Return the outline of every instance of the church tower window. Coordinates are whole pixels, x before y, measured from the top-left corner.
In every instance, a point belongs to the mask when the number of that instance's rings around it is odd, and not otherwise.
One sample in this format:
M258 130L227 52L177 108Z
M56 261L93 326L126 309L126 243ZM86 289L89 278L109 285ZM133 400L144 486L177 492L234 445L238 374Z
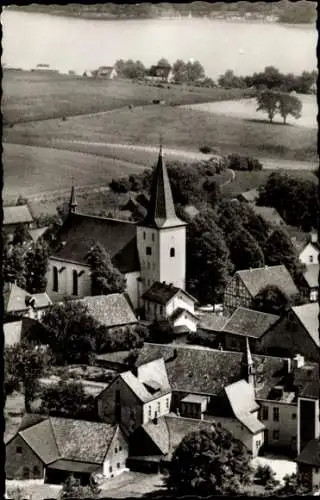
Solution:
M170 250L170 257L175 257L175 248L171 247Z

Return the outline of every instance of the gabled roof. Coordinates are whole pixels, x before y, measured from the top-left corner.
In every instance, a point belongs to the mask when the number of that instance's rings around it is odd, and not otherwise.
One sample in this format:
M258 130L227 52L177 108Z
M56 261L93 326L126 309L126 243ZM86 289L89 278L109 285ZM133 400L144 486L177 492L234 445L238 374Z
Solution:
M205 330L218 331L222 330L227 321L228 321L226 317L222 316L220 316L212 312L208 312L204 313L202 311L199 315L199 327Z
M285 223L281 216L280 215L275 208L266 206L261 206L253 205L252 208L256 215L258 215L264 220L268 223L272 225L280 225L278 224L284 225Z
M297 288L289 272L284 265L279 265L275 266L267 266L263 267L237 271L236 273L240 278L253 298L263 289L268 285L272 285L277 287L289 297L299 293Z
M137 319L124 293L114 293L114 294L94 296L85 297L79 301L88 306L88 313L96 320L100 323L108 327L137 323Z
M147 214L141 225L154 228L159 228L181 226L187 225L186 223L179 219L176 214L169 179L167 170L164 161L161 146L160 149L158 162L153 175L150 200Z
M303 275L305 280L310 288L318 288L319 286L319 264L315 263L317 264L309 264L306 266L306 270Z
M259 193L257 189L252 189L241 193L239 196L240 198L240 196L246 200L248 202L255 202L259 195Z
M272 327L280 318L280 316L265 313L241 307L238 307L227 322L224 325L222 329L223 332L246 336L258 339Z
M296 459L296 462L303 464L311 465L315 467L320 467L320 440L318 439L311 439L313 440L309 441L300 454Z
M52 306L52 301L46 292L42 292L44 293L38 293L30 295L30 299L34 299L32 302L34 308L38 309L39 308L45 308L50 306L51 304Z
M165 361L169 382L172 390L188 393L215 395L220 394L224 387L243 378L243 353L200 348L176 344L172 345L145 343L141 349L136 364L139 366L152 360L163 357ZM284 358L256 355L252 355L255 370L256 392L256 398L267 399L272 388L279 383L287 372L286 362Z
M49 469L61 470L62 471L67 471L71 473L88 473L88 474L100 471L100 464L94 464L63 459L60 459L48 465Z
M259 406L256 402L253 387L244 380L240 380L225 387L225 392L233 412L235 416L250 432L255 433L262 431L266 427L258 420L257 416L251 413L258 411Z
M12 346L19 343L21 340L22 325L22 321L14 321L16 322L11 322L3 324L4 340L5 346Z
M87 264L86 257L89 251L95 243L99 242L109 254L114 265L123 273L137 271L140 269L136 240L136 224L132 222L93 216L77 213L71 213L67 218L62 226L59 230L56 236L56 246L52 253L52 257L78 262L83 264Z
M149 301L158 303L162 305L165 305L179 292L186 296L195 302L198 301L193 297L186 291L174 286L175 285L165 283L161 283L157 281L143 294L142 298Z
M54 417L50 417L42 421L30 426L19 432L19 434L41 459L46 465L62 459L71 461L86 462L93 464L102 464L107 451L117 429L116 425L72 419Z
M33 242L37 242L41 236L42 237L45 234L49 227L50 226L46 226L44 227L32 229L29 229L29 233L33 241Z
M15 206L3 206L3 225L17 224L30 223L34 220L33 219L29 209L28 205L19 205Z
M179 308L177 308L173 313L170 318L173 322L174 321L179 318L182 314L186 314L186 315L190 316L197 321L198 321L199 318L193 313L190 311L181 307Z
M298 306L292 307L292 310L297 317L300 322L318 347L320 347L319 336L319 303L309 303Z
M4 311L8 313L11 312L18 312L22 311L27 310L26 299L30 297L30 294L25 290L13 283L5 283L3 288L4 304Z

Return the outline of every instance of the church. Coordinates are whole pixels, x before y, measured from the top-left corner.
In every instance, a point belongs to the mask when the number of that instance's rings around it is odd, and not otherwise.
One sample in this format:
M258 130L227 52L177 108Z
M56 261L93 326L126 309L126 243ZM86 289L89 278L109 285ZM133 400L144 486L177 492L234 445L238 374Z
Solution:
M78 212L75 190L72 186L68 215L56 237L54 247L50 256L47 278L47 291L52 300L57 301L67 296L77 298L91 295L90 267L87 262L87 254L98 241L109 254L113 263L126 278L126 291L135 309L147 308L149 317L168 317L170 311L175 313L177 324L189 324L191 330L195 330L197 319L194 313L195 299L185 291L186 263L186 223L177 217L167 170L164 160L161 146L152 182L150 198L147 214L142 222L133 222L89 215Z

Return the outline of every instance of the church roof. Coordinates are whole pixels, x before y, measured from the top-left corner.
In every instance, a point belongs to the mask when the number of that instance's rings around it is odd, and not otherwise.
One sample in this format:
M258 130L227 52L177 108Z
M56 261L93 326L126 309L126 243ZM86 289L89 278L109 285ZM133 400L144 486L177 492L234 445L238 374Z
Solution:
M70 213L56 236L56 247L50 256L66 260L87 264L86 257L89 251L94 244L98 242L102 245L109 254L114 265L123 273L138 271L140 268L136 240L136 224L131 222L76 213Z
M150 200L147 215L142 224L145 226L157 228L172 227L186 225L186 223L179 219L176 214L169 179L167 170L163 159L162 148L160 148L159 156L152 183Z

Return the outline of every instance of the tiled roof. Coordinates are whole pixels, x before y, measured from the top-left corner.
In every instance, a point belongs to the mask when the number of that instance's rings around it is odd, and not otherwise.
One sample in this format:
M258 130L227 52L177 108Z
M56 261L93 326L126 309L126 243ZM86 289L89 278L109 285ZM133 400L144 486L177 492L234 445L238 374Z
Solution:
M49 226L45 227L44 227L32 229L29 230L29 233L33 241L35 242L47 231L48 227Z
M24 290L13 283L5 283L3 288L4 304L4 309L6 313L13 312L17 312L27 310L26 299L31 295L25 290Z
M239 381L229 385L224 389L234 414L236 417L250 432L255 433L262 431L265 427L252 412L257 411L259 407L256 402L254 391L251 385L244 380L239 380Z
M163 357L166 363L166 367L170 384L173 391L213 395L218 395L226 386L243 378L243 353L216 350L212 349L196 349L178 344L171 345L145 343L139 354L137 361L138 366L149 361ZM267 399L272 388L281 381L286 371L285 358L256 355L252 355L255 369L256 389L256 396L261 399Z
M253 205L252 208L256 215L258 215L267 222L271 224L272 225L285 224L284 220L282 218L275 208L266 206L261 206Z
M263 267L237 271L237 273L248 290L251 296L254 297L263 289L267 286L272 285L277 287L287 295L292 296L298 294L298 290L290 274L284 265L279 265L275 266L267 266Z
M124 293L114 293L114 294L95 296L86 297L79 302L81 302L87 305L89 314L100 323L108 327L111 327L119 325L124 325L136 323L137 319Z
M155 393L153 391L149 391L146 385L148 382L148 380L144 380L135 376L131 371L127 371L120 374L120 376L123 380L137 397L141 402L145 403L151 401L156 398L162 395L166 394L170 392L170 387L166 379L163 381L163 385L161 385L160 390ZM161 361L159 359L159 364Z
M180 292L190 298L196 302L196 299L186 292L186 291L174 286L170 284L164 283L156 282L143 294L142 298L150 301L165 305L179 292Z
M320 347L319 336L319 303L309 303L303 305L292 307L292 310L295 314L304 327L318 347Z
M318 439L311 439L313 440L309 441L300 454L297 458L296 460L298 463L310 465L317 467L320 467L320 440Z
M182 314L186 314L190 316L194 319L198 321L198 317L193 313L188 310L181 307L175 310L171 316L170 319L174 321L175 320L179 318Z
M160 149L158 161L153 177L151 188L151 192L150 201L147 214L142 224L145 226L156 228L179 226L186 225L186 223L180 220L177 216L175 210L168 174L163 158L162 149L161 147Z
M33 219L28 206L26 205L20 205L16 206L3 206L3 225L17 224L22 223L32 223Z
M205 313L201 312L199 315L199 325L201 329L207 330L218 331L222 330L227 321L228 321L226 317L217 315L217 314L211 312Z
M11 322L3 324L4 338L5 346L12 346L20 342L21 341L22 321L14 321L16 322Z
M59 459L48 466L49 469L53 469L57 470L68 471L71 473L92 473L96 472L100 470L100 464L94 464L82 462L73 461L71 460Z
M306 266L306 270L304 273L304 278L310 288L315 288L319 287L319 264L310 264Z
M56 236L56 246L52 253L52 257L69 260L86 264L86 256L94 244L98 242L102 245L109 254L115 266L123 273L134 271L138 271L140 268L136 240L136 224L131 222L92 216L77 213L70 214L58 232Z
M257 199L259 194L257 189L252 189L241 193L240 196L244 198L245 200L249 202L253 202Z
M48 306L52 305L52 301L46 292L42 293L39 293L30 295L34 300L35 298L34 306L37 310L37 308L41 308L50 307Z
M265 313L241 307L238 307L229 320L225 324L222 329L222 331L255 338L259 338L271 328L280 318L279 316Z
M89 462L93 464L101 464L104 458L116 430L116 426L109 424L88 421L54 417L50 417L43 421L34 425L30 426L19 432L21 436L37 454L45 464L48 464L61 459L72 461L85 462Z
M299 392L299 396L303 398L320 399L320 385L319 380L313 379L315 380L304 381L304 382L300 388Z
M25 440L28 445L32 448L45 464L50 463L58 459L60 454L55 438L51 424L50 420L49 418L43 421L25 429L19 432L20 436Z
M165 418L159 417L156 423L150 421L142 426L144 430L152 440L157 446L163 455L165 455L169 452L170 446L169 439L169 435L167 427Z

